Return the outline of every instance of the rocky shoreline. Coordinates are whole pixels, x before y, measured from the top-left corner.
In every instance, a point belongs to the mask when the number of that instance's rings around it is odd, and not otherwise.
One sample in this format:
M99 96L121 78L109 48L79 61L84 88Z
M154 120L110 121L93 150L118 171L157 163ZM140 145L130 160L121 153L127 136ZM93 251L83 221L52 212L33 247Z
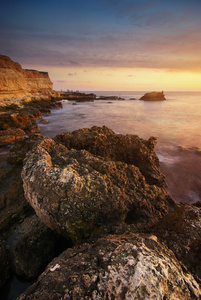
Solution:
M51 84L47 73L23 70L18 64L12 62L4 57L1 62L3 75L6 71L10 78L14 71L19 84L23 84L25 97L20 99L15 92L15 100L8 98L0 108L0 140L1 146L13 144L9 152L0 156L0 261L1 265L0 282L1 294L6 299L3 291L11 276L33 283L18 299L167 299L201 299L201 239L200 235L201 225L201 202L191 205L175 202L166 190L165 177L160 169L160 163L155 151L156 137L145 140L136 135L127 135L117 134L105 126L101 127L84 128L71 132L62 133L53 138L45 138L41 135L37 120L54 109L63 108L60 100L64 98L76 101L93 101L98 98L94 94L74 93L59 94L47 88ZM40 77L46 90L29 91L30 87L41 85ZM109 100L124 100L117 97Z
M109 127L95 127L82 129L57 135L54 139L44 138L37 132L16 140L6 159L1 161L1 179L4 184L1 188L0 247L0 258L2 269L1 285L2 287L13 273L18 277L35 283L22 294L18 299L106 299L148 298L167 299L199 299L201 295L200 246L201 204L189 205L175 202L166 191L164 175L161 173L159 161L155 152L156 139L152 137L147 141L136 136L115 134ZM49 262L45 272L41 273Z

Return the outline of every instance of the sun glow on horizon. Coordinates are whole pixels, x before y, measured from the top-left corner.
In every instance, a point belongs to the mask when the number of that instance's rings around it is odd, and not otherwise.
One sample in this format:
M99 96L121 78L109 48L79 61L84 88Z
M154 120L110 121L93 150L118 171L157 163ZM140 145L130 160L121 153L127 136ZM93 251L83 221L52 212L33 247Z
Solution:
M48 71L50 78L53 83L53 88L56 90L92 90L126 90L124 91L143 90L151 91L155 90L178 91L201 91L201 73L183 72L174 72L166 70L158 69L133 68L101 67L55 67L39 65L30 66L23 65L24 68L32 67L42 71L44 70Z

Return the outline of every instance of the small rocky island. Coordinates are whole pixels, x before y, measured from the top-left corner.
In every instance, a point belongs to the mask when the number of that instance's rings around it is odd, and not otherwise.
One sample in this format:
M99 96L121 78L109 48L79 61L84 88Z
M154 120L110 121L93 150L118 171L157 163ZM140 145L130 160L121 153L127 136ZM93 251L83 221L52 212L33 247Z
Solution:
M149 101L159 101L166 100L165 96L163 91L161 92L155 92L145 93L140 99L140 100Z
M13 62L6 57L1 58L1 75L6 74L1 92L1 100L5 96L5 103L1 106L0 123L0 143L4 146L13 143L9 153L0 155L0 177L1 181L0 192L0 288L4 286L13 275L31 283L28 289L19 296L19 300L43 299L47 300L58 299L163 299L201 299L201 258L200 254L201 240L201 203L190 204L176 203L166 190L165 177L160 169L160 163L155 151L156 137L145 140L136 135L117 134L111 129L105 126L79 129L72 132L64 132L53 138L42 137L36 120L54 108L62 108L62 104L57 101L63 97L52 89L50 80L48 75L24 71L19 64ZM64 94L75 101L96 100L95 94ZM151 93L157 101L162 96ZM17 76L13 82L13 76Z

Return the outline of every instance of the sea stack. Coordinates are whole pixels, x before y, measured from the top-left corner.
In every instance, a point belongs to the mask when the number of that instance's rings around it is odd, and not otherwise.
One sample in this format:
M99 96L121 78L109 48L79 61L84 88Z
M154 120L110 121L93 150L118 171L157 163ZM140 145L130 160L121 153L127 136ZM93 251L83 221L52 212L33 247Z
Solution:
M140 100L149 101L159 101L166 100L165 96L163 91L161 92L155 92L145 93L144 96L141 97Z

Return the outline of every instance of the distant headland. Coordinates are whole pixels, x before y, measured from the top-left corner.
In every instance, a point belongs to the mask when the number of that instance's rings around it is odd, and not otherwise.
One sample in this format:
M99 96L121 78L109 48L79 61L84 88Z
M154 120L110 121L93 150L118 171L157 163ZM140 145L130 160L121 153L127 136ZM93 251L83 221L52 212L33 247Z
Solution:
M35 70L31 70L23 69L19 63L12 61L9 57L4 55L0 55L0 100L3 100L5 105L10 103L17 102L18 99L29 100L36 98L40 99L41 97L46 98L53 96L59 96L59 92L53 91L53 84L49 77L48 72L42 72Z
M92 93L88 94L78 92L68 91L57 91L53 90L53 84L49 76L48 72L40 71L36 70L24 69L22 67L18 62L14 62L10 57L0 54L0 105L9 105L13 103L19 105L23 101L28 102L32 100L46 100L54 98L61 99L75 100L77 102L87 101L102 100L126 100L122 98L117 96L104 96L96 97L96 95ZM140 100L155 101L166 100L165 97L164 92L150 92L141 97Z

